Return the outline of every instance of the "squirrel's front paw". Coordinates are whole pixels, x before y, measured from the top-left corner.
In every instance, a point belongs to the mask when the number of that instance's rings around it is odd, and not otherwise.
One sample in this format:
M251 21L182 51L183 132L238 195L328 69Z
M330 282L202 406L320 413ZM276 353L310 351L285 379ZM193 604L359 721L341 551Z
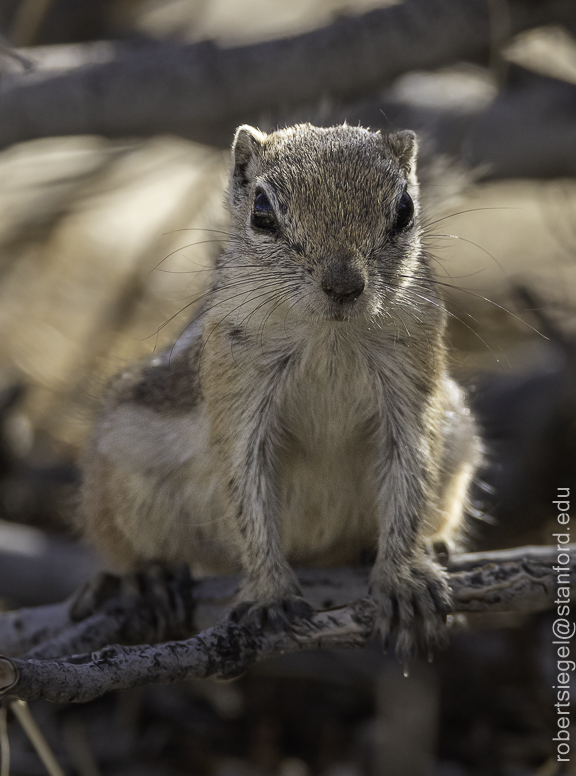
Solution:
M147 638L156 641L187 637L194 626L193 619L194 612L193 581L187 564L170 567L159 564L153 564L141 571L118 575L102 572L88 582L73 596L70 606L70 618L76 622L84 620L99 612L111 609L119 622L123 622L123 639L140 638L140 630L132 631L133 627L139 628L138 622L144 623L147 628Z
M270 630L278 632L291 629L297 622L310 619L314 613L313 607L301 596L289 595L285 597L261 603L259 602L243 601L234 606L229 615L230 619L235 622L258 630L266 628Z
M406 569L393 577L373 575L370 592L379 604L378 628L382 637L385 649L387 649L391 632L396 631L396 653L399 660L404 663L408 663L418 643L422 646L429 658L436 650L446 648L448 641L446 617L451 610L451 596L445 573L436 563L430 562Z

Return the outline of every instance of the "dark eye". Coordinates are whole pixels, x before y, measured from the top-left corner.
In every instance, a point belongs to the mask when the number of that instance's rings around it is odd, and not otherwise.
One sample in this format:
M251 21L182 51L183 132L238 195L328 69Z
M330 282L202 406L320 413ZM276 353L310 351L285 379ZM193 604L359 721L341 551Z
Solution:
M395 234L405 230L412 225L414 216L414 204L408 192L404 192L401 197L396 214L396 219L392 231Z
M271 204L268 198L264 192L261 191L256 193L253 207L252 220L252 224L259 229L265 230L272 233L276 232L278 226L275 214Z

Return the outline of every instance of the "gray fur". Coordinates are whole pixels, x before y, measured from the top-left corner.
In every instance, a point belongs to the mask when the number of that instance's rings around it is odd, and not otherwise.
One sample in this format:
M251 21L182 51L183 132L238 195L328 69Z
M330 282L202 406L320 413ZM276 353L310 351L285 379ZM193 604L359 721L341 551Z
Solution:
M442 570L425 552L426 542L440 539L453 546L459 535L468 487L479 460L479 443L462 392L447 374L444 335L446 313L420 240L416 162L417 140L411 131L387 136L346 125L324 129L302 124L266 135L248 126L236 132L229 197L230 239L222 254L205 308L171 359L169 353L131 373L113 388L84 461L85 478L81 514L88 536L128 569L155 560L189 562L196 572L223 573L243 568L242 600L253 604L251 612L274 611L301 594L289 564L356 563L363 552L375 552L371 592L380 602L384 637L393 621L399 624L397 649L404 660L410 653L414 639L414 615L419 612L425 641L430 649L443 640L442 614L449 601ZM264 191L274 210L279 228L274 234L251 225L256 191ZM415 225L394 234L400 197L407 189L416 207ZM337 302L330 289L364 288L356 299Z

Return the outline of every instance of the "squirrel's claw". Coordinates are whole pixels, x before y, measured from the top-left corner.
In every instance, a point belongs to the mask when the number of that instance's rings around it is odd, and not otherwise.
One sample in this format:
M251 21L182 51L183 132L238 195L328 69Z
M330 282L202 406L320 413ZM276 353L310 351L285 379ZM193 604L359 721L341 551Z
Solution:
M435 564L422 568L413 569L395 584L373 586L371 593L379 603L379 613L377 626L383 641L384 649L387 649L391 633L396 632L395 647L396 655L401 663L408 664L416 649L420 645L428 656L448 645L446 618L451 609L450 592L445 578Z
M146 606L156 623L158 634L171 633L175 628L187 630L192 627L193 607L192 587L193 583L188 566L184 564L174 567L167 567L160 564L153 564L145 570L121 575L104 572L98 574L77 591L71 602L70 613L72 621L81 621L103 610L109 605L117 606L122 604L128 608Z
M263 603L243 601L234 606L227 617L233 621L239 624L259 630L268 629L274 632L279 632L285 630L291 630L299 621L311 619L314 613L314 609L303 597L291 595L284 598Z

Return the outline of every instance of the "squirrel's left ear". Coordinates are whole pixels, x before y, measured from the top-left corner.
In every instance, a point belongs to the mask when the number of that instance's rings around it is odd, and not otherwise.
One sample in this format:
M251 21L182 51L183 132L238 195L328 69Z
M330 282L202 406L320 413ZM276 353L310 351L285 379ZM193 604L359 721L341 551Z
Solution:
M416 134L410 130L404 130L391 133L388 138L391 148L399 163L401 168L408 174L415 173L418 148L418 139Z
M259 130L248 125L242 125L236 131L232 146L233 166L233 177L234 183L244 186L248 181L247 170L250 162L254 156L256 156L266 138L265 134Z

